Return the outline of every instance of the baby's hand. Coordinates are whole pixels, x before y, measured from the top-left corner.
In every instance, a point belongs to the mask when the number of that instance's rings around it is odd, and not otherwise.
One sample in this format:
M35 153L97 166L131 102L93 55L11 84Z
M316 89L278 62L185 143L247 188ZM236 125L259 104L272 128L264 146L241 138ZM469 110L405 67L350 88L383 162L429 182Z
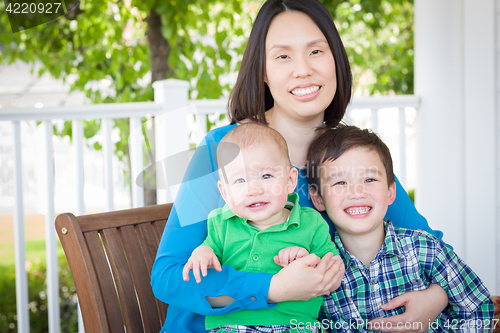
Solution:
M298 247L296 246L292 246L294 247L290 247L280 250L278 255L274 257L274 262L278 265L284 267L286 266L295 260L303 257L308 255L310 253L304 248Z
M219 260L210 247L205 245L201 245L194 250L191 256L185 266L183 270L183 277L184 281L189 281L189 271L192 270L197 283L201 283L200 270L201 269L204 278L207 274L207 267L210 268L214 268L218 271L222 270Z

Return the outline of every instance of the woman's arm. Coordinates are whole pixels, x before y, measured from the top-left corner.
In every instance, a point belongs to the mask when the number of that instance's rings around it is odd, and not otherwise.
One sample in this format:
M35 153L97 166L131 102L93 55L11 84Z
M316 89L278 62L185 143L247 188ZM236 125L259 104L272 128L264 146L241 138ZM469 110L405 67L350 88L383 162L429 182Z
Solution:
M389 206L385 217L390 220L394 226L410 229L421 229L431 234L441 240L443 235L442 231L431 229L427 221L423 216L419 214L413 203L397 178L395 178L396 184L396 198L392 205Z
M442 287L437 284L432 284L425 290L408 292L391 300L387 303L380 306L385 310L390 310L405 305L405 313L387 318L380 318L370 321L369 324L377 328L377 331L396 333L396 332L417 333L425 332L429 329L429 325L435 320L448 304L448 296Z

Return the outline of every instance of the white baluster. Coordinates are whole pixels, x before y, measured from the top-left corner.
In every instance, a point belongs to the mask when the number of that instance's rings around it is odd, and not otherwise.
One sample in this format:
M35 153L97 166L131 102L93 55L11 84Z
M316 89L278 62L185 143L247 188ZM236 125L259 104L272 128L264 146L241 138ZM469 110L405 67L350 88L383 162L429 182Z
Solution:
M84 175L83 152L83 142L84 138L83 129L83 120L72 120L72 131L73 143L75 155L75 166L74 164L75 172L75 177L77 205L76 212L77 216L85 214L84 195ZM78 302L78 333L84 333L83 319L81 313L80 305Z
M59 295L59 284L55 226L54 195L54 169L53 146L52 140L53 132L53 127L51 119L43 121L44 130L45 152L45 172L46 204L45 227L46 258L47 270L47 295L48 305L49 327L49 333L60 333L60 318Z
M372 131L376 133L378 132L378 109L374 108L375 109L371 109L371 123L372 121L371 127Z
M29 322L28 297L28 293L27 274L25 265L26 259L25 231L24 226L23 197L21 145L20 121L13 121L14 131L14 178L15 184L14 189L15 197L14 220L14 237L15 259L16 285L16 305L17 313L18 333L26 333L30 331Z
M406 188L407 169L406 166L406 115L404 107L399 107L399 147L400 169L398 174L398 178L402 186Z
M200 141L204 138L207 133L207 116L206 114L198 113L196 115L199 126L198 127L198 137Z
M112 143L111 135L112 129L112 124L113 120L109 118L103 118L101 124L101 128L103 132L103 136L104 138L103 143L104 165L104 177L106 193L106 211L114 211L113 179L112 160L114 151Z
M351 108L347 108L343 119L343 122L347 124L347 125L351 125L352 110Z
M143 176L144 167L143 162L143 145L144 139L142 131L142 123L140 117L130 117L130 131L129 144L131 167L131 176L132 198L133 208L142 207L144 206L144 192L143 188L137 185L137 177ZM143 185L144 181L141 182Z

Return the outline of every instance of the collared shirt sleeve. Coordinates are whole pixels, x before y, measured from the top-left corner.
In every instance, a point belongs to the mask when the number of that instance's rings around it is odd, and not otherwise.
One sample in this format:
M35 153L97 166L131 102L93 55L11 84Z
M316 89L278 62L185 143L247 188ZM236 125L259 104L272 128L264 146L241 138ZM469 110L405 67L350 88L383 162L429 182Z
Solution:
M182 270L193 250L203 242L207 235L207 220L208 213L219 206L222 201L217 186L218 177L216 164L214 160L216 148L213 144L218 142L221 138L214 138L210 131L197 149L189 165L180 188L160 242L157 254L151 275L151 283L154 294L157 298L170 305L168 314L174 313L173 309L177 308L176 312L189 311L204 315L214 315L225 314L246 309L254 310L274 307L276 305L266 303L272 274L258 273L239 272L227 265L222 266L222 273L211 269L199 284L193 279L185 282L182 277ZM221 295L230 296L236 300L223 309L213 309L206 300L206 296L216 297Z
M328 224L318 212L313 212L316 219L315 223L317 227L314 227L315 233L312 238L311 253L315 254L321 258L327 253L332 252L334 256L339 254L336 246L333 242L330 235L329 230ZM311 222L305 221L300 222L303 223L309 223Z
M471 331L480 332L488 323L492 327L492 321L494 313L494 305L491 297L488 291L482 282L472 269L461 260L455 253L442 243L436 241L437 245L432 266L430 273L431 277L431 282L439 284L448 294L449 298L449 304L443 313L448 315L447 319L439 324L451 330L459 332Z
M210 247L214 252L218 259L221 264L222 262L222 251L224 244L222 243L221 232L223 232L222 223L224 223L219 208L210 213L207 222L207 228L208 234L206 240L202 244Z

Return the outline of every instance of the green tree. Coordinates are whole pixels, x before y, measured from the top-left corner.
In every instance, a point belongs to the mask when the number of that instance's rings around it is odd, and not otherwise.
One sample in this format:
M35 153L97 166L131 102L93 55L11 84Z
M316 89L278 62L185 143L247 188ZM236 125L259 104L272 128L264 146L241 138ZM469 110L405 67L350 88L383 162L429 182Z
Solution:
M230 88L227 74L237 72L253 19L260 5L261 0L83 0L67 6L73 10L51 22L14 34L9 32L10 28L3 1L0 5L0 63L10 63L19 60L29 63L38 62L42 64L39 74L47 72L54 77L71 82L71 89L84 91L93 103L145 101L153 99L152 82L167 78L176 78L189 81L191 85L190 98L218 98L229 94ZM399 93L413 94L413 0L321 0L334 18L352 64L356 94L360 95ZM126 141L129 135L128 120L116 118L114 126L120 129L121 140L115 149L118 157L129 165ZM85 137L92 137L100 129L100 120L85 121ZM69 120L57 135L72 135ZM94 148L101 149L97 142Z
M413 7L413 0L320 0L327 7L335 22L343 41L352 66L355 92L359 95L413 94L413 53L413 34L414 30Z

